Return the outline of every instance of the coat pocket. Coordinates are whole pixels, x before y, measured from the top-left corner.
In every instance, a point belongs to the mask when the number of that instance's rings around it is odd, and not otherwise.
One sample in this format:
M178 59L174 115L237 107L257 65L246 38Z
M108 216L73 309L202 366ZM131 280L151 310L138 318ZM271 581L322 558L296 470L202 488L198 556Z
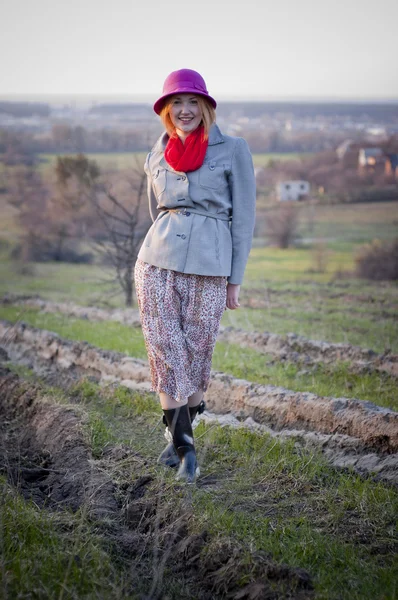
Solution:
M157 169L157 170L153 176L152 181L153 188L155 193L156 197L159 198L161 194L165 191L166 187L167 179L167 171L164 169Z
M199 185L203 188L214 189L216 190L222 187L227 185L227 181L225 176L224 167L222 166L217 166L216 161L213 160L203 164L199 171Z

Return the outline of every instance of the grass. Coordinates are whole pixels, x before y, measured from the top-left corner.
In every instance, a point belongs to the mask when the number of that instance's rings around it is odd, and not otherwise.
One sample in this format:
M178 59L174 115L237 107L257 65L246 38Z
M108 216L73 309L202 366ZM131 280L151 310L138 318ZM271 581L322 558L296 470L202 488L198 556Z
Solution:
M380 406L398 410L398 396L396 379L385 374L357 374L350 372L347 363L342 362L328 366L320 364L315 368L307 368L290 363L281 362L273 357L260 354L253 350L232 344L225 344L218 342L215 349L212 365L214 369L232 374L236 377L259 383L283 387L291 390L314 393L319 396L338 397L348 397L371 401Z
M397 501L396 491L349 473L338 472L327 466L320 455L297 450L293 440L288 443L276 442L268 436L240 430L224 429L212 429L200 424L196 431L197 436L206 435L208 463L219 473L230 473L226 481L210 494L199 489L196 498L196 512L215 535L226 531L238 539L248 541L253 551L265 550L278 560L307 569L316 576L316 598L376 599L395 597L397 578L393 571L398 562L394 553L397 541L396 533Z
M3 253L0 257L0 296L7 293L20 294L38 294L42 297L56 301L66 301L72 297L77 298L82 305L96 304L118 306L123 306L123 294L113 285L103 281L110 279L109 270L93 265L78 265L62 263L33 263L33 274L21 274L16 264L6 259Z
M290 309L283 307L279 308L259 309L242 308L234 313L226 312L222 319L222 325L231 326L250 331L265 331L282 335L293 333L315 340L349 344L371 349L380 354L390 349L393 353L398 353L398 324L392 315L375 318L370 318L353 309L350 317L347 304L342 301L335 311L330 313L322 312L322 307L317 311L316 306L303 308L298 303L298 308L293 305Z
M336 271L353 271L353 257L351 252L335 251L330 255L325 273L315 273L312 249L297 249L253 248L250 256L242 289L242 297L249 298L276 292L280 294L276 301L256 310L242 308L235 312L227 311L224 315L222 324L235 326L250 330L257 329L281 334L293 332L310 338L333 342L344 342L371 348L380 353L389 348L396 352L398 348L398 327L393 317L398 309L398 287L392 282L371 283L352 278L336 278ZM105 274L100 267L54 263L35 264L33 275L21 275L8 260L2 260L0 264L0 293L35 294L52 301L69 301L71 297L82 305L94 305L110 307L123 307L123 297L120 291L100 283Z
M320 365L316 368L308 368L290 363L285 363L251 349L232 344L217 342L212 363L213 369L229 373L236 377L259 383L280 386L297 391L309 391L321 396L350 397L371 401L378 405L398 410L398 398L395 379L385 374L372 373L359 375L350 372L347 364ZM145 345L141 330L113 322L92 322L81 319L74 319L62 314L42 313L35 309L0 306L0 317L13 322L21 320L35 327L52 331L65 338L80 341L85 341L103 349L121 352L130 356L146 359Z
M321 273L315 273L309 270L314 266L312 249L308 248L290 248L286 249L272 248L259 248L257 247L252 249L245 273L245 284L249 286L253 285L262 280L278 282L285 281L293 282L298 281L311 281L315 283L327 283L334 279L337 271L343 270L348 271L352 271L354 267L354 260L351 252L343 251L337 251L330 252L326 267L325 272Z
M63 337L78 341L85 341L98 347L108 350L115 351L139 358L146 358L145 346L141 330L110 321L102 322L94 322L83 319L75 319L59 313L42 313L35 309L27 309L23 307L10 307L0 306L0 315L13 322L24 321L31 326L52 331Z
M293 439L281 442L266 434L200 423L194 431L203 476L197 487L179 491L172 483L175 474L155 465L155 458L164 444L159 406L152 395L141 395L125 388L110 386L101 388L91 381L82 380L68 391L58 392L59 401L78 403L88 415L95 414L102 420L101 429L118 444L126 444L139 453L143 452L149 464L146 468L155 479L146 496L146 503L154 501L159 512L172 503L175 508L193 506L187 535L207 533L207 540L201 554L216 560L219 546L228 541L234 548L238 543L242 554L238 567L247 560L247 571L243 567L241 585L250 580L250 561L256 552L265 553L278 563L308 570L315 587L315 597L326 600L382 600L395 598L397 589L397 530L398 494L396 489L359 476L349 469L339 471L328 466L321 454L298 447ZM82 515L68 516L70 523L66 534L56 525L66 517L43 513L18 498L13 491L7 502L15 507L6 521L7 536L8 581L17 593L40 589L42 579L56 591L62 578L58 564L69 564L71 555L73 568L68 575L69 597L82 597L83 584L86 597L116 597L115 590L120 590L120 581L133 573L128 564L119 564L116 570ZM146 554L141 555L141 568L154 559L150 532L146 529ZM171 589L175 575L165 568L163 594ZM83 530L86 536L84 544L75 552L74 535L78 538ZM17 576L26 559L28 564L21 581L17 583ZM93 448L100 458L102 449L94 440ZM174 590L173 598L184 598L182 591ZM134 572L134 584L139 585L140 573ZM97 559L103 561L104 569L99 573ZM41 559L52 552L48 565ZM107 448L109 441L103 438L103 449ZM196 597L185 590L186 598ZM40 597L59 597L44 594Z
M323 242L329 251L336 252L354 252L360 245L376 239L391 241L397 237L398 213L398 201L385 202L363 203L330 205L314 204L304 202L297 205L298 224L296 244L307 247L315 242ZM260 196L257 205L258 212L257 217L257 224L261 231L263 227L262 222L267 220L269 210L274 211L278 206L274 203L270 203L269 198ZM262 240L256 240L257 245L266 245L266 238Z
M108 553L103 547L101 536L93 524L89 523L83 510L74 514L67 512L52 513L39 509L33 502L24 500L6 481L4 477L0 477L0 594L2 598L51 598L64 599L105 597L111 599L120 599L122 591L122 586Z

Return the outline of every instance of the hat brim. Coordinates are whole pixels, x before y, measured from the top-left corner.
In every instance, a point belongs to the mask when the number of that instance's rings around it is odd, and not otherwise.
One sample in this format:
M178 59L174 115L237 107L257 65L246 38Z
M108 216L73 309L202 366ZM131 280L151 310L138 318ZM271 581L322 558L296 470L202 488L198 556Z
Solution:
M164 105L166 100L170 97L177 94L188 93L192 93L192 95L198 95L208 100L215 110L217 106L216 100L208 94L202 93L197 91L196 89L180 87L178 90L168 93L162 96L157 100L153 106L155 113L159 115Z

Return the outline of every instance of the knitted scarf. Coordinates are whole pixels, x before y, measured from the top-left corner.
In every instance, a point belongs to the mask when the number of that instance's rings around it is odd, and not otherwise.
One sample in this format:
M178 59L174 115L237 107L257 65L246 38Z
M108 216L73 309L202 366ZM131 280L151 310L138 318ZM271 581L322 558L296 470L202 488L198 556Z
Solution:
M167 162L174 170L184 172L194 171L202 166L209 141L204 139L204 127L200 126L186 137L184 144L177 135L169 138L164 155Z

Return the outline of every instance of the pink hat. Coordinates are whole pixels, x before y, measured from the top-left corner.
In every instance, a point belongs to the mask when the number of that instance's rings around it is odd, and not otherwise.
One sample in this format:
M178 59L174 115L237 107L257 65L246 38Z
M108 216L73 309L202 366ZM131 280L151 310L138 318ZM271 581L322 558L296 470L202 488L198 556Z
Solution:
M215 109L217 105L215 100L208 93L204 79L198 72L188 69L181 69L170 73L164 83L162 96L154 103L154 111L159 115L163 107L166 98L172 95L182 93L191 93L200 95L206 97Z

